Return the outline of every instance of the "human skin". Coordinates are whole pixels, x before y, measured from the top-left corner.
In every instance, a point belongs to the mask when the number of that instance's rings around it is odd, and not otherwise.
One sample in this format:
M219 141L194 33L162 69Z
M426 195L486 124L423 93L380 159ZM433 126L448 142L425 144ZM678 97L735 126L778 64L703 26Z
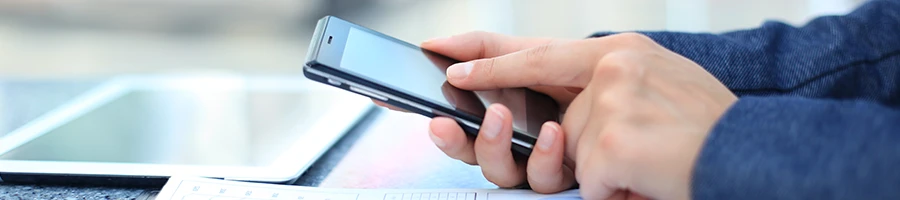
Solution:
M705 139L714 123L737 98L725 86L696 63L664 48L645 36L634 33L627 33L581 40L567 40L513 37L483 32L473 32L460 35L426 41L422 47L464 62L455 64L447 69L448 82L461 89L476 90L528 87L553 97L565 110L562 123L548 122L543 125L533 152L526 163L516 163L510 150L512 133L510 111L500 103L489 106L478 136L473 140L469 139L456 122L448 118L438 117L431 120L429 133L435 144L450 157L475 165L480 165L486 179L502 187L512 187L527 182L536 192L551 193L571 188L577 181L584 199L690 199L690 178L694 163Z

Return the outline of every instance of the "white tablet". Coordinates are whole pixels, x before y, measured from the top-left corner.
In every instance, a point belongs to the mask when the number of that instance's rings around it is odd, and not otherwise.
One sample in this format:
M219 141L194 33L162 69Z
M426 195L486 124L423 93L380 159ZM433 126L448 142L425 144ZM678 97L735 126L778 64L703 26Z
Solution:
M83 177L87 180L128 180L153 178L162 179L175 175L187 175L264 182L287 182L296 178L373 108L369 99L309 81L302 77L184 76L129 76L114 79L91 90L0 138L0 182L42 182Z

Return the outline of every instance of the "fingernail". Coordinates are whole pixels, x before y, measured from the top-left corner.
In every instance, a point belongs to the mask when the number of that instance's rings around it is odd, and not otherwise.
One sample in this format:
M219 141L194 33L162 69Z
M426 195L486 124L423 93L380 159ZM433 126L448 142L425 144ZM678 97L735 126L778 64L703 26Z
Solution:
M437 38L432 38L424 41L423 43L432 43L448 39L450 37L435 37Z
M435 145L441 148L445 147L446 143L440 138L437 136L429 129L428 133L431 139Z
M450 66L447 70L447 74L448 78L453 79L463 79L469 75L472 70L473 66L473 64L469 62L464 62L462 63L458 63Z
M543 151L549 151L555 140L556 136L555 136L559 131L556 127L552 125L548 122L547 122L542 125L542 126L537 143L538 147L539 148Z
M503 118L503 114L498 111L493 107L489 107L488 111L493 113L493 115L486 115L486 116L481 127L482 133L489 139L496 138L499 134L502 127Z

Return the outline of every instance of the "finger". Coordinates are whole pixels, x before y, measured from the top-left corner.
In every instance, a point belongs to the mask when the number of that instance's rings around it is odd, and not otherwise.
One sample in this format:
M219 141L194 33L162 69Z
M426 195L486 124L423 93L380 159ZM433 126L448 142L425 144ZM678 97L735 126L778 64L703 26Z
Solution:
M466 134L454 119L444 117L436 117L431 120L429 127L429 135L434 143L446 154L450 157L464 162L471 165L476 165L477 161L475 157L474 142L468 138Z
M487 58L454 64L447 69L447 78L450 83L460 88L470 90L486 90L490 89L541 86L551 86L584 87L590 79L590 71L594 63L602 54L601 49L595 44L586 41L569 42L562 44L554 44L544 45L493 58Z
M625 52L649 48L644 46L656 45L652 40L640 34L631 33L599 38L595 38L563 43L554 43L535 47L493 58L487 58L454 64L447 69L447 76L450 83L460 88L470 90L485 90L501 88L527 87L540 85L574 87L584 88L592 78L591 72L597 62L611 52Z
M566 133L566 148L565 153L566 157L574 159L577 158L578 153L576 148L583 131L582 131L588 123L592 105L591 98L593 94L593 90L586 90L579 94L572 102L566 110L564 115L561 119L563 129Z
M602 173L604 173L608 170L603 164L603 159L594 157L599 154L595 151L590 152L579 152L580 155L587 153L593 158L585 161L579 161L577 165L578 165L576 172L576 179L579 184L580 190L580 195L585 199L608 199L612 197L617 196L620 191L616 191L617 187L607 185ZM625 199L623 196L617 199Z
M619 109L627 107L630 101L621 99L628 98L630 92L634 90L637 79L632 77L639 73L635 65L607 64L610 62L598 61L597 67L593 71L593 78L587 87L585 87L573 101L563 118L563 126L565 131L571 136L566 138L568 143L576 145L567 145L566 154L572 158L578 159L581 146L579 141L593 141L593 138L584 138L582 133L587 130L593 130L585 127L591 125L603 125L609 115L615 114L615 109ZM605 59L620 56L612 54ZM623 62L623 61L612 62L614 63ZM598 134L587 134L593 136ZM592 123L587 123L589 119Z
M480 31L476 31L448 37L432 39L421 43L422 47L457 60L466 61L477 59L494 57L537 46L548 44L558 40L546 38L532 38L516 37L493 33Z
M591 122L584 127L583 132L577 142L576 164L579 168L575 169L576 179L583 189L589 189L589 191L582 191L582 195L587 199L594 199L606 197L614 190L619 189L633 188L632 174L628 172L629 163L624 163L625 158L633 156L633 149L624 145L624 141L633 141L633 135L627 133L631 132L628 127L615 123L615 120L623 120L616 113L624 111L615 109L630 101L625 100L620 103L596 103L605 101L595 99L590 116ZM603 99L624 96L616 90L611 90L596 98Z
M511 149L512 125L512 114L505 106L498 104L494 104L489 106L478 134L475 140L475 151L476 159L481 167L483 173L488 180L501 187L509 188L519 185L525 181L525 174L524 165L518 165L513 157Z
M581 191L582 196L586 199L599 199L606 198L611 195L617 189L622 187L622 176L618 174L612 166L607 156L611 154L610 149L618 149L613 144L617 144L623 134L617 134L609 121L610 117L615 117L615 110L611 109L612 105L601 103L606 101L607 96L615 93L598 89L601 86L591 84L582 94L588 93L592 97L590 101L589 113L585 116L591 122L584 124L575 146L575 157L577 167L575 171L576 179L582 189L588 191Z
M564 165L564 147L565 143L564 136L559 125L554 122L546 122L542 127L535 146L528 160L527 171L527 176L528 182L534 191L541 193L556 193L570 188L575 184L573 171L568 166Z
M391 105L385 102L373 99L372 98L372 102L377 105L383 107L387 108L391 110L403 112L409 112L404 109Z
M582 92L586 100L579 101L580 117L584 117L583 121L573 120L585 124L573 125L574 126L581 126L581 130L576 128L578 135L574 157L577 161L586 159L587 154L582 155L581 152L595 151L598 147L603 148L613 148L606 146L601 146L596 142L602 140L608 132L616 132L618 127L608 127L617 125L609 121L614 120L620 120L618 116L623 116L623 112L633 112L627 109L631 103L635 101L632 96L638 88L637 83L641 81L637 76L641 73L638 65L631 65L610 64L601 61L592 76L596 78ZM585 120L590 119L590 124ZM611 55L610 57L619 57L617 56Z

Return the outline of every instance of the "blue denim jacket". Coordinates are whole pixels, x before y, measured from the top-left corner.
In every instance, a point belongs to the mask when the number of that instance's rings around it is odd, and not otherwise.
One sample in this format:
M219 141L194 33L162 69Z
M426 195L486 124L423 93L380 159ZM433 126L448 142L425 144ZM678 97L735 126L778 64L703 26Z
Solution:
M870 1L848 15L820 17L799 28L776 22L767 22L758 28L718 34L706 34L663 32L642 32L669 49L697 62L721 81L740 98L719 120L710 133L695 164L691 185L693 199L900 199L900 1L892 0ZM603 36L611 33L598 33L593 36Z

